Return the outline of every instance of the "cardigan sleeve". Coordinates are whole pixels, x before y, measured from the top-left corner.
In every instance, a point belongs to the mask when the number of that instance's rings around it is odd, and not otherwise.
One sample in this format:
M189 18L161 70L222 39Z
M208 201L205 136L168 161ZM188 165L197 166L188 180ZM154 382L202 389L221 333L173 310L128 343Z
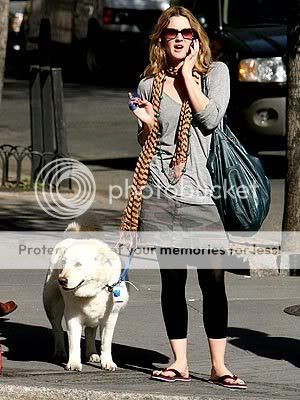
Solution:
M150 101L151 95L152 85L153 79L149 78L143 78L139 83L137 90L137 94L139 94L140 95L142 99ZM137 120L138 126L138 134L141 133L142 127L142 123L139 119Z
M208 91L207 95L209 102L203 111L194 114L194 124L201 129L201 128L209 132L218 126L225 114L229 102L230 94L230 81L228 67L222 62L215 62L207 75L207 87Z
M137 92L141 97L143 99L150 101L152 84L152 79L150 78L145 78L141 80L138 85Z

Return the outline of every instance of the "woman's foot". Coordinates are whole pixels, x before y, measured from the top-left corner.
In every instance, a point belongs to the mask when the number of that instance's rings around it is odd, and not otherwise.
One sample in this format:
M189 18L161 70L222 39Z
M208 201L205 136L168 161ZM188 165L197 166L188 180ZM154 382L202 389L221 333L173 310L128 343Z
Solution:
M221 368L217 368L213 367L211 369L211 377L209 380L209 382L217 384L226 387L231 388L242 389L246 389L247 387L246 383L235 375L230 372L232 371L228 370L225 366Z
M191 380L189 374L188 367L186 363L185 364L177 362L172 363L168 368L166 368L159 370L154 370L151 375L152 378L162 380L169 381L180 380L185 381L189 381Z

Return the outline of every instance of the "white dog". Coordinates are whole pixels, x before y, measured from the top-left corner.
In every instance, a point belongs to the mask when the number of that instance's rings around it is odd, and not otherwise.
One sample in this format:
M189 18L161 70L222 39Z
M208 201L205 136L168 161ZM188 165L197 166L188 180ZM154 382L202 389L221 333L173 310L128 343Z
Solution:
M93 239L65 239L56 246L52 255L43 293L44 307L52 327L55 343L55 360L60 361L66 360L66 355L64 343L64 335L61 323L64 315L66 323L69 346L69 358L65 369L82 371L80 343L83 328L85 325L86 351L87 360L91 362L100 362L103 369L115 370L117 367L112 358L111 351L112 338L119 311L125 306L128 300L128 293L125 285L122 290L123 302L114 302L112 289L119 279L121 272L121 264L119 256L106 244L99 240ZM101 337L101 356L98 355L95 346L95 336L98 325L100 327Z

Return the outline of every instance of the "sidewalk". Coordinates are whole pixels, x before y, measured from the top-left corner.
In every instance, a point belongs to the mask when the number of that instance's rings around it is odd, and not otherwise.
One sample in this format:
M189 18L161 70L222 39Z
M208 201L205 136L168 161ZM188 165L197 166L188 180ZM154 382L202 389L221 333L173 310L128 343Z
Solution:
M191 383L161 383L149 380L149 375L153 368L168 366L170 352L160 311L160 283L156 262L152 270L131 270L130 279L140 290L131 289L131 296L128 306L120 316L114 336L113 354L119 369L115 372L102 371L96 364L85 364L81 373L66 372L62 367L51 363L52 341L48 322L42 306L42 291L45 271L2 270L0 285L1 301L12 299L20 305L14 313L0 320L0 335L2 340L4 376L0 378L0 399L6 400L11 399L91 399L185 399L218 400L245 399L274 400L295 399L300 397L299 380L300 318L283 313L285 307L299 303L300 277L279 277L251 278L227 273L227 283L230 311L227 362L232 371L247 381L248 391L235 391L211 385L206 382L209 372L209 356L202 321L202 302L194 270L190 271L187 293L189 313L189 366L193 379ZM67 222L51 218L39 208L33 193L0 193L1 207L0 213L1 230L64 230ZM104 229L117 229L124 200L116 200L110 205L107 200L107 185L130 176L130 171L95 171L98 190L93 210L102 222ZM275 197L269 218L265 224L265 229L279 229L282 189L275 188ZM144 262L141 258L136 257L134 263Z
M202 301L196 281L195 271L190 270L187 293L189 313L189 360L190 372L193 378L192 383L162 383L149 380L149 374L154 367L167 366L170 353L161 315L159 300L160 283L157 269L149 271L131 271L130 278L140 291L131 290L131 297L127 307L120 316L114 336L113 355L120 368L115 372L102 371L96 364L84 364L82 373L65 372L62 367L51 363L52 342L49 325L42 307L42 290L45 271L16 271L1 271L1 299L13 298L19 305L18 309L8 317L0 319L0 328L4 353L4 375L1 379L0 398L4 400L13 398L25 400L30 399L170 399L265 399L295 399L300 397L299 378L300 318L290 316L284 313L282 309L290 305L299 303L299 290L300 278L247 278L227 273L227 283L230 311L227 362L232 370L247 381L249 390L241 392L229 390L208 384L209 358L202 320Z

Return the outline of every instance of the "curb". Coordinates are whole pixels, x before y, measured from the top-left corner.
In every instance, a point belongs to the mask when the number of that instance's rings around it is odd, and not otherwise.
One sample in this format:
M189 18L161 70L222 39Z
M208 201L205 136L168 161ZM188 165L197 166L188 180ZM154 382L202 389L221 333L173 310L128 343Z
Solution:
M65 388L59 389L51 387L39 387L15 385L0 385L0 396L1 400L11 400L12 398L15 400L73 400L117 400L218 400L219 398L208 396L177 396L146 393L126 392L115 392L86 390L66 389Z

